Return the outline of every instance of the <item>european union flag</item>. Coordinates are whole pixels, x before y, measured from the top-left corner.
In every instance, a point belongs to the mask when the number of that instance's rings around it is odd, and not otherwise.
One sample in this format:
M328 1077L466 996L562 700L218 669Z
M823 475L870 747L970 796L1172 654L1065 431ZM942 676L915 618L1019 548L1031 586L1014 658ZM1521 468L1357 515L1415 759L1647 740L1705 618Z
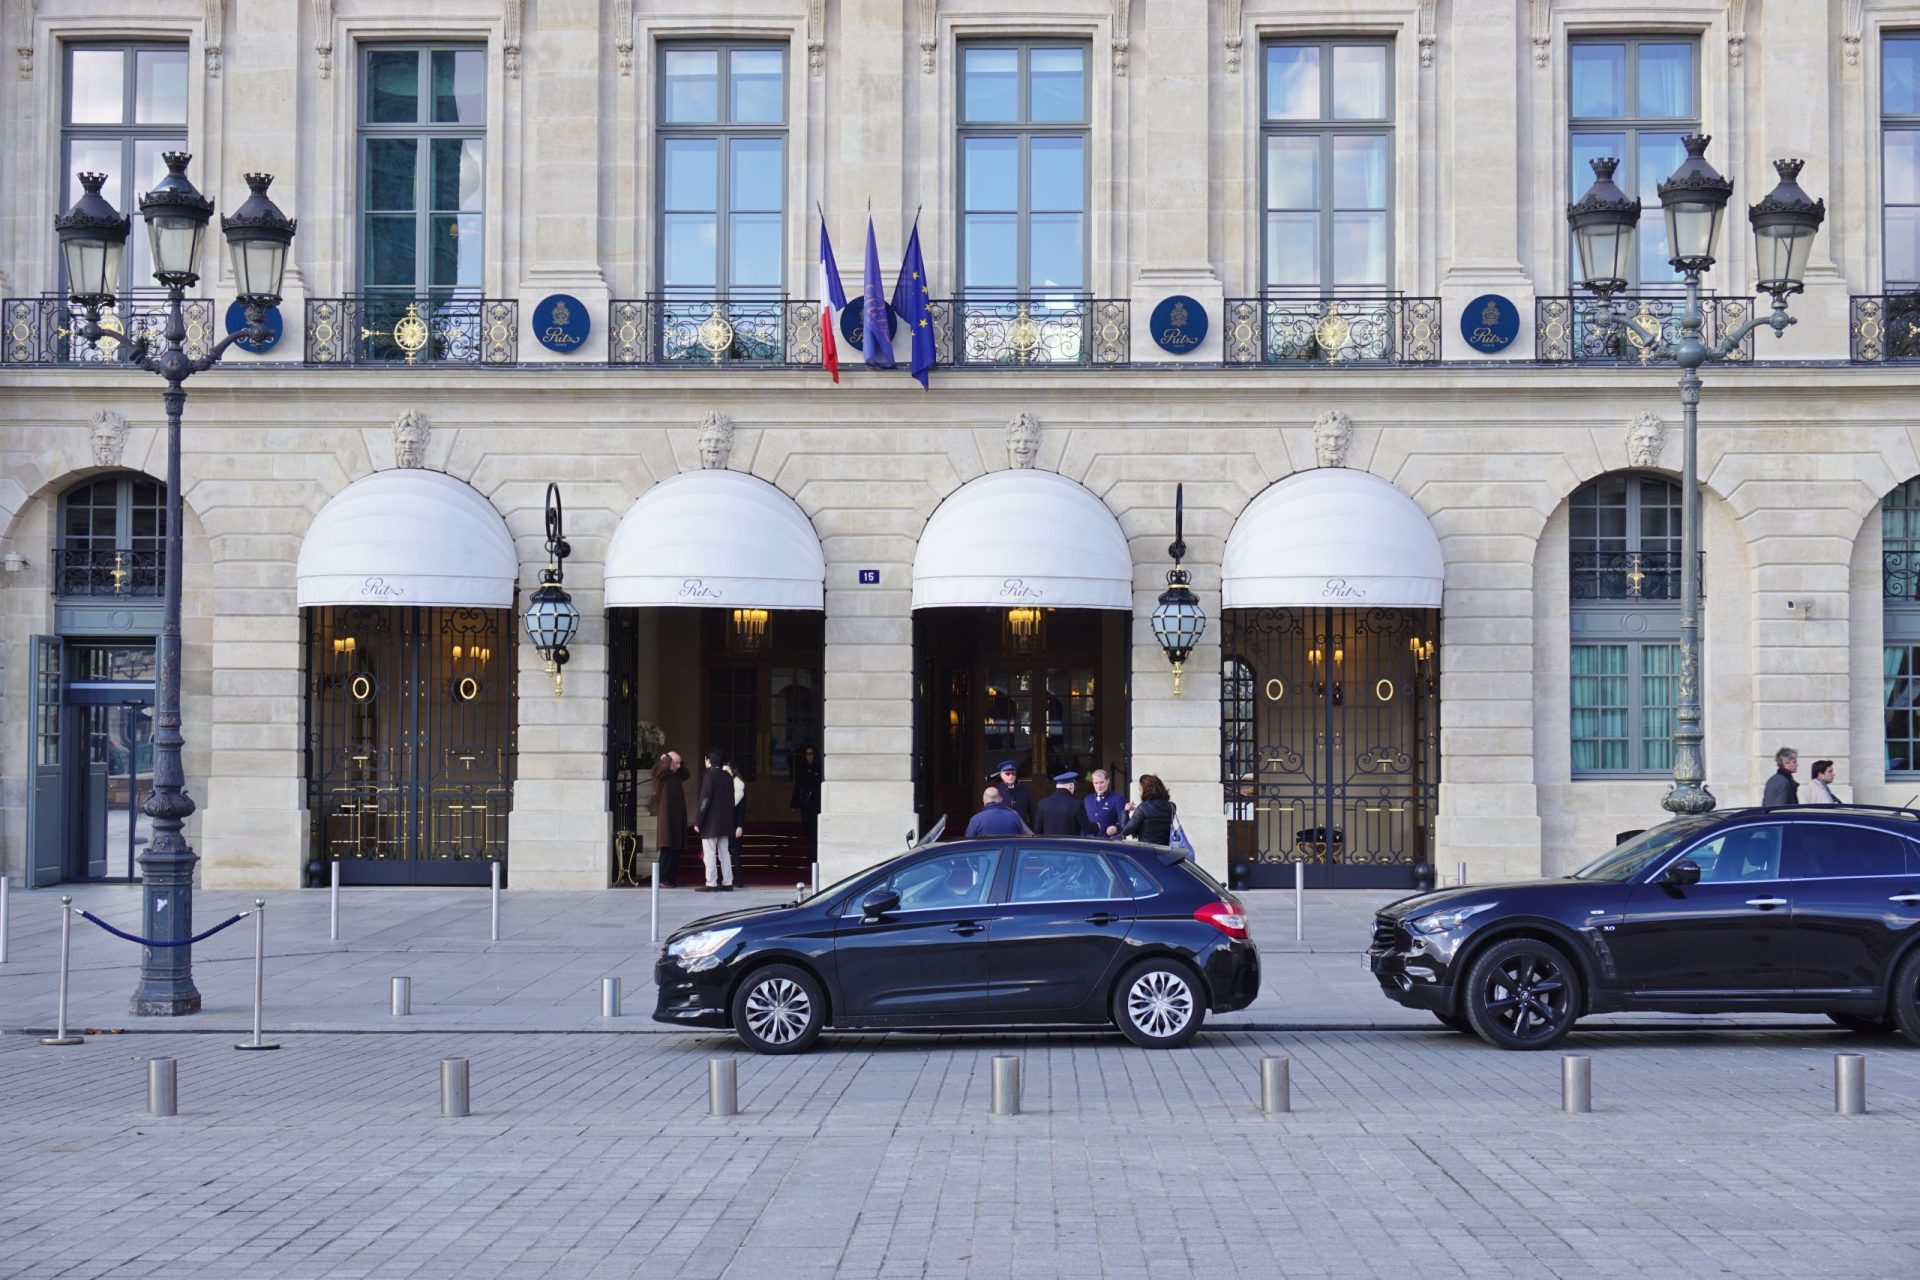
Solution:
M926 390L929 386L929 372L935 363L935 344L926 269L918 235L917 212L893 296L892 305L895 312L908 326L911 336L911 372Z
M873 225L870 214L867 235L864 270L862 344L865 362L869 367L894 368L895 364L890 331L891 327L886 303L881 293L882 285Z

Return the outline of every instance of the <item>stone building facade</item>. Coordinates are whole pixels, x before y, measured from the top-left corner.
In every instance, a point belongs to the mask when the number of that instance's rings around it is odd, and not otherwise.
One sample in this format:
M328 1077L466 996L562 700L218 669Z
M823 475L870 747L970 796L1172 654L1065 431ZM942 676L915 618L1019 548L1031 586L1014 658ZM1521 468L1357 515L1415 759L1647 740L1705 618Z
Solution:
M227 209L255 170L299 223L274 349L234 353L190 385L184 445L187 767L204 884L293 887L332 858L470 863L504 855L515 886L583 890L617 880L622 849L654 847L637 724L658 724L687 758L729 733L749 767L749 826L802 838L788 789L801 739L820 747L819 862L827 880L880 858L983 782L995 758L1164 778L1202 863L1252 884L1249 859L1382 866L1390 884L1419 861L1482 878L1561 872L1662 813L1660 636L1674 529L1657 525L1681 458L1675 371L1654 352L1612 346L1576 297L1564 214L1594 148L1640 146L1648 197L1669 134L1698 130L1748 203L1789 155L1829 209L1793 329L1709 370L1701 412L1708 781L1723 805L1755 802L1779 745L1836 761L1843 793L1904 803L1917 765L1887 735L1907 696L1904 485L1920 476L1910 318L1920 185L1905 151L1920 4L1872 0L1368 0L1063 0L1042 12L993 0L439 0L38 0L0 8L11 74L0 82L0 293L8 308L0 405L0 862L17 877L108 875L137 830L86 815L138 800L139 751L88 663L153 634L137 515L165 465L157 381L96 363L65 336L52 218L71 201L70 169L116 145L129 168L183 139L197 183ZM841 339L838 386L818 367L819 205L856 301L869 201L888 295L916 209L942 351L927 390ZM322 547L314 538L348 488L391 473L438 473L497 515L419 572L443 577L512 551L494 594L426 603L491 612L453 659L408 606L329 595L326 574L365 583L456 525L417 518L436 480L357 489ZM1437 548L1434 603L1260 595L1282 572L1346 574L1345 543L1414 514ZM544 494L561 489L580 632L559 690L516 619L545 565ZM360 673L344 610L372 603L409 643L406 703L328 710ZM1169 566L1178 486L1188 568L1210 624L1178 687L1148 622ZM1709 281L1714 325L1748 314L1753 248L1736 208ZM659 594L715 553L722 571L801 592L693 607ZM385 197L371 157L398 138L447 172ZM377 784L357 748L391 752L400 716L418 717L411 778ZM1200 341L1163 350L1153 313L1177 297L1211 320ZM89 50L122 58L126 112L88 99ZM233 289L217 244L206 254L201 326L217 328ZM422 780L474 746L494 763L484 787ZM1387 577L1419 577L1420 535L1381 537ZM557 294L589 321L583 341L547 348ZM432 335L416 353L396 339L396 308L418 298ZM684 160L732 205L677 204ZM1510 346L1470 345L1490 295ZM992 592L1028 576L1066 593L1029 602ZM339 807L389 827L369 855ZM1383 492L1328 489L1314 472L1370 476ZM1618 547L1592 531L1618 510L1638 523ZM1347 193L1296 195L1303 163ZM1020 158L1002 210L992 183L1001 154ZM1671 311L1656 268L1634 295ZM477 651L493 676L460 693Z

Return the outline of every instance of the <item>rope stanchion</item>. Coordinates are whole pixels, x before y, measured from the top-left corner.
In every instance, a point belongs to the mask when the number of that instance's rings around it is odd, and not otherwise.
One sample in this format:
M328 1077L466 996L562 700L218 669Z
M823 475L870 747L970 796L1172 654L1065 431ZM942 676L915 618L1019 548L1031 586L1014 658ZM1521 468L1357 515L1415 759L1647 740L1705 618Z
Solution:
M147 947L176 947L196 944L232 926L248 916L250 912L241 912L199 934L183 940L173 941L164 941L147 939L120 929L107 923L86 910L81 910L78 914L107 932L125 940Z

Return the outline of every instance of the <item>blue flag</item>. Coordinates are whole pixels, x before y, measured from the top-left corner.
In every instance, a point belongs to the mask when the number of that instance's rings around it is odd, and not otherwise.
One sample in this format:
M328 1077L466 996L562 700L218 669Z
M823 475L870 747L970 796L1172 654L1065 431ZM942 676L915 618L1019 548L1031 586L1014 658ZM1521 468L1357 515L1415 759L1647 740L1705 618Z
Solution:
M866 365L877 368L894 368L895 364L890 332L890 318L884 298L873 225L870 214L866 242L863 296L863 352Z
M892 300L893 309L908 326L911 337L911 372L926 390L929 386L929 372L935 363L935 344L926 269L918 235L918 219L916 215Z

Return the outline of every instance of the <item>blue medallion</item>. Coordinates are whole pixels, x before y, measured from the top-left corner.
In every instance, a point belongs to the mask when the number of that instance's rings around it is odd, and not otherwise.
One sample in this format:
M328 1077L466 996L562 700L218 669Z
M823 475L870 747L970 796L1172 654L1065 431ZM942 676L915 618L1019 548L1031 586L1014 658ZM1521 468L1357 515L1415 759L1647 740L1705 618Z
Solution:
M278 306L266 309L264 320L269 334L265 341L256 343L243 338L236 341L235 346L257 355L275 347L284 333L284 321ZM230 336L243 330L247 326L246 309L242 303L235 299L226 311L224 321L226 333Z
M1172 295L1163 299L1151 313L1150 328L1153 341L1164 350L1177 355L1186 355L1198 348L1207 335L1209 324L1207 312L1196 299L1185 295Z
M1460 326L1463 337L1470 348L1481 353L1497 353L1511 344L1518 335L1520 320L1518 308L1511 300L1501 295L1480 295L1467 304L1460 317Z
M855 357L859 357L863 345L864 327L864 298L853 298L842 310L839 317L839 327L842 339L852 348ZM898 317L891 305L887 303L888 335L890 341L897 331Z
M585 305L578 298L564 294L554 294L542 299L535 307L533 313L533 332L537 341L549 350L562 353L570 353L580 348L586 340L591 328L591 317Z

